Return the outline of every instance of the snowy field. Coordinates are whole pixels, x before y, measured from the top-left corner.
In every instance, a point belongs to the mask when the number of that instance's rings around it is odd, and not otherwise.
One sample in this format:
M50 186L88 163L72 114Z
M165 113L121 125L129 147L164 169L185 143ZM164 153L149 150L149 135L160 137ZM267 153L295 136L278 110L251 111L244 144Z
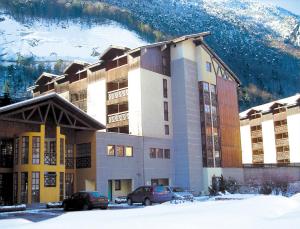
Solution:
M280 196L254 196L248 195L244 200L229 200L211 201L177 204L165 204L152 206L143 208L120 210L101 210L74 212L69 212L58 217L37 223L33 223L25 220L20 219L0 220L0 229L10 228L35 229L62 228L66 229L70 228L74 229L78 228L82 229L86 228L91 229L95 228L124 229L152 229L154 228L159 229L163 228L180 229L184 227L188 229L212 228L233 229L238 228L246 229L261 228L266 229L270 228L275 229L279 228L300 229L300 194L288 198ZM229 197L238 199L243 198L242 194L237 196L233 195Z

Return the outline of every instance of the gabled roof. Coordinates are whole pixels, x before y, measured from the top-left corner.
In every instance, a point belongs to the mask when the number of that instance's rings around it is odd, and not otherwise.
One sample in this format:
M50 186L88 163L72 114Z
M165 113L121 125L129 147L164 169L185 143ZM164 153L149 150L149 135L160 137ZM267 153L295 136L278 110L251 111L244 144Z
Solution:
M76 72L79 70L84 68L85 67L89 65L89 63L83 61L77 60L75 60L65 68L63 72L65 73L63 74L68 74L68 72L72 67L77 66L78 70Z
M50 118L59 126L81 130L96 130L105 129L105 126L68 101L62 97L55 93L50 93L45 95L44 95L20 102L3 107L0 108L0 120L4 120L11 121L36 124L45 124Z
M110 45L112 46L110 46L103 52L99 58L101 60L112 59L116 57L116 56L120 56L124 54L125 53L130 50L129 48L125 47Z
M252 110L254 110L258 111L262 113L266 113L271 112L274 107L278 105L280 105L286 107L291 107L296 105L299 104L300 100L300 95L298 92L296 95L282 99L274 101L264 104L247 109L247 110L240 113L240 119L245 119Z
M40 79L44 78L44 77L49 79L50 80L51 80L57 77L61 77L60 76L55 74L44 72L38 77L39 78L35 81L35 85Z

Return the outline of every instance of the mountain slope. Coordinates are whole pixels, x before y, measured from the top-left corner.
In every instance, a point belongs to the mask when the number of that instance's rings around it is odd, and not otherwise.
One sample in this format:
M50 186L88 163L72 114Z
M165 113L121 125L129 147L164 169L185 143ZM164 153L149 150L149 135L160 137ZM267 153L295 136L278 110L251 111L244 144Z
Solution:
M240 0L141 0L128 0L80 1L70 0L40 1L34 0L28 1L22 0L4 1L7 4L2 4L2 8L22 24L31 17L31 20L61 21L78 20L84 25L95 27L95 21L99 23L99 20L114 20L129 30L133 30L149 42L175 36L203 31L211 31L212 35L206 40L210 45L233 70L240 78L243 84L240 95L241 109L277 98L292 95L300 90L300 17L283 9L268 5Z

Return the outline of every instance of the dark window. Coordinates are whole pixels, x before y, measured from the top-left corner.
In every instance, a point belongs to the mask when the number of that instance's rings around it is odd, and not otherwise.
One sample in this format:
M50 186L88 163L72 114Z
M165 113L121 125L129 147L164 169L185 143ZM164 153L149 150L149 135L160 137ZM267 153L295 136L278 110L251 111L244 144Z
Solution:
M164 102L164 120L167 121L169 120L168 113L168 102Z
M108 145L107 148L107 155L110 156L115 156L115 146L113 145Z
M65 180L66 197L70 197L73 194L74 190L74 174L70 173L66 173Z
M60 200L61 202L64 198L64 173L62 172L60 172L60 178L59 176L60 182Z
M120 191L121 189L121 180L115 180L115 191Z
M157 154L157 158L163 158L163 149L156 149Z
M22 172L21 175L21 202L23 203L27 203L28 199L28 173L26 172Z
M29 138L28 136L24 136L23 138L22 136L22 148L21 163L24 164L28 164L28 160L29 148Z
M156 149L154 148L150 148L150 158L156 158Z
M40 137L32 137L32 164L40 164Z
M165 125L165 135L169 135L169 125Z
M73 145L69 144L67 146L66 153L66 158L65 156L66 163L65 161L66 165L66 168L69 169L73 169L74 167L74 156Z
M32 172L32 186L31 184L32 188L32 203L36 203L40 202L40 173L38 172Z
M19 156L19 138L16 138L15 141L15 149L14 153L15 151L14 158L14 162L16 166L18 164Z
M206 69L208 72L212 72L212 64L210 62L206 62Z
M62 137L60 140L60 164L63 165L64 163L64 158L65 156L64 157L65 152L63 151L65 151L65 147L64 140Z
M163 79L163 94L164 98L168 98L168 92L167 83L167 79Z
M44 160L44 164L51 165L56 165L56 141L54 140L48 141L50 140L46 140L45 143L45 147Z
M13 182L13 199L14 203L18 203L18 174L16 171L13 176L14 181Z
M91 144L89 143L86 143L82 144L78 144L77 147L76 154L77 152L76 159L76 168L91 168Z
M170 159L170 149L164 149L164 158L166 159Z
M56 172L45 172L44 175L44 186L47 187L56 187Z

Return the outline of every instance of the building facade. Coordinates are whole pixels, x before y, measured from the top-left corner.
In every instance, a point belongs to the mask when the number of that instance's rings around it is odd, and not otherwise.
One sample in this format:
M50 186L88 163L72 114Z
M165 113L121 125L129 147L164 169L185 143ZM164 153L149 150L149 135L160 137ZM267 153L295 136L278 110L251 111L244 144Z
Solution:
M95 170L80 175L74 175L80 181L82 176L93 176L96 185L86 183L86 187L94 188L112 198L119 195L124 195L140 185L160 184L181 186L192 190L197 193L206 191L212 175L220 175L224 168L242 167L240 142L237 89L240 83L237 77L206 43L203 38L210 33L199 33L131 49L123 47L111 46L101 55L98 62L91 64L79 61L75 61L66 68L63 74L59 76L44 72L30 89L34 98L42 98L50 94L56 93L68 103L71 103L94 120L104 125L105 129L99 128L94 135L95 147L91 149L95 165ZM73 185L73 191L84 189L83 186ZM64 132L59 138L64 138ZM68 151L64 148L66 156Z
M276 167L280 166L285 167L298 167L300 164L300 144L299 140L300 128L300 94L293 95L294 96L251 108L249 110L245 111L240 114L242 153L242 159L244 166L261 167Z

